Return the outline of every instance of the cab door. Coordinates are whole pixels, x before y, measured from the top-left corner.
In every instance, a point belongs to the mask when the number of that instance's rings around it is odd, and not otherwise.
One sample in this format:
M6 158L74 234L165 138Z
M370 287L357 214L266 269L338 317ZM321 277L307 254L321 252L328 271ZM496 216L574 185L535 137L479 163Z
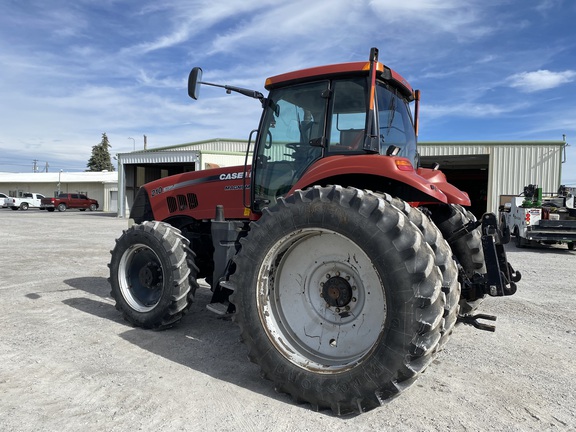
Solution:
M276 202L277 198L286 194L315 160L322 157L326 139L326 113L330 96L328 80L284 87L272 90L268 97L267 106L263 114L252 169L252 197L253 209L257 211Z

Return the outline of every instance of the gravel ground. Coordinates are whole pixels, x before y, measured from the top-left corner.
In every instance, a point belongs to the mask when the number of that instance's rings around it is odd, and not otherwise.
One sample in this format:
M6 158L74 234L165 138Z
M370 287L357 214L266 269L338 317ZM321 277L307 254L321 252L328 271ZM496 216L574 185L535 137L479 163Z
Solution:
M275 393L271 384L260 377L258 367L248 362L246 347L239 342L239 329L232 321L220 318L204 308L210 299L209 289L200 289L196 303L179 327L161 333L129 327L115 309L109 294L107 263L115 240L127 226L127 221L102 212L47 213L32 209L26 212L1 209L0 214L0 431L277 431L312 431L335 430L368 431L559 431L576 430L576 301L573 272L576 253L560 247L519 250L509 246L509 261L524 274L516 296L487 299L480 311L498 316L496 333L483 332L460 324L446 347L413 387L380 408L356 417L338 418L327 412L313 412L308 405L296 405L285 395Z

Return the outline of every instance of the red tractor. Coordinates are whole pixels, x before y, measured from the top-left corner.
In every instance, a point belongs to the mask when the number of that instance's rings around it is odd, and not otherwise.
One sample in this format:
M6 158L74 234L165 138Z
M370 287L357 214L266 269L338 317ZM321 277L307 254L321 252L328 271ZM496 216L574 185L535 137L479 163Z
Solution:
M371 49L369 61L322 66L274 76L266 80L267 97L256 91L202 81L202 69L194 68L189 77L189 95L197 100L200 85L211 85L259 99L263 110L258 129L250 134L246 159L253 153L251 164L174 175L146 184L138 192L130 214L133 224L117 241L111 257L110 280L116 307L132 325L162 330L178 323L189 309L201 278L211 286L212 299L207 308L221 314L232 314L249 349L249 356L279 390L317 409L330 409L338 415L371 410L412 384L448 340L457 321L492 331L494 327L480 322L478 318L494 320L495 316L471 314L485 296L513 295L520 276L507 261L503 243L509 239L500 232L495 214L487 213L478 221L463 207L471 205L467 194L449 184L441 170L419 167L417 144L419 91L414 91L403 77L378 61L378 49ZM409 104L415 101L413 121Z

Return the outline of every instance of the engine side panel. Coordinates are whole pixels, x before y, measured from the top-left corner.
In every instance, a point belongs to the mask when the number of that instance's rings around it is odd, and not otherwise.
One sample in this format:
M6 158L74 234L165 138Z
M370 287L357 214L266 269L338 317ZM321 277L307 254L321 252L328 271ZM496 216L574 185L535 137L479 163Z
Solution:
M181 216L187 216L199 220L214 218L216 205L223 205L226 219L248 219L249 213L244 206L244 199L243 194L244 188L249 189L250 185L249 170L244 180L245 170L244 166L235 166L187 173L171 176L148 183L143 186L147 193L153 218L157 220L164 220ZM132 219L136 215L131 215Z

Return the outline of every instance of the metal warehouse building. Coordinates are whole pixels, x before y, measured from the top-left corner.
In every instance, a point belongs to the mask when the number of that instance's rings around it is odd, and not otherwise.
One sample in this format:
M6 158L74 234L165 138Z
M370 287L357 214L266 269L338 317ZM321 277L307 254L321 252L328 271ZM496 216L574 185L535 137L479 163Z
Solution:
M524 187L529 184L537 184L547 192L556 192L560 185L562 164L565 160L565 150L567 143L563 140L556 141L488 141L450 142L419 142L419 149L422 165L427 166L438 163L450 182L469 193L473 204L472 210L477 216L487 211L498 212L499 195L516 195L522 192Z
M538 184L545 191L556 191L560 185L562 164L565 159L565 148L567 144L563 139L556 141L480 141L458 142L419 142L419 148L422 166L428 167L438 163L450 182L469 194L473 203L472 211L478 216L487 211L497 212L500 194L515 195L520 193L527 184ZM123 218L128 215L138 188L147 182L170 175L209 168L215 166L228 166L244 164L247 142L240 140L215 139L117 155L118 163L118 215Z

